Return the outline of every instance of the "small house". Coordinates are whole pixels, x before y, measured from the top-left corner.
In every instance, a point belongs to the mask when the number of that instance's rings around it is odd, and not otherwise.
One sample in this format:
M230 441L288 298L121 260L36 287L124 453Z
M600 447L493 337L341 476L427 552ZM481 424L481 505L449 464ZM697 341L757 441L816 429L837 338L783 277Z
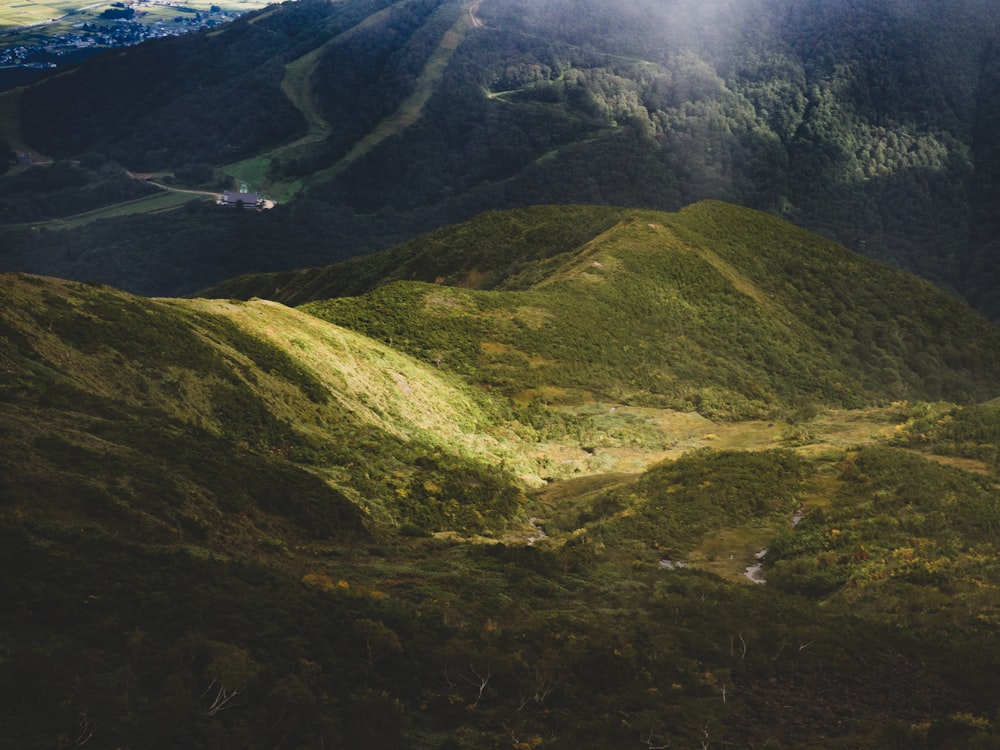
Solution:
M241 207L258 209L263 207L263 201L257 193L226 191L222 195L219 201L221 205L232 207Z

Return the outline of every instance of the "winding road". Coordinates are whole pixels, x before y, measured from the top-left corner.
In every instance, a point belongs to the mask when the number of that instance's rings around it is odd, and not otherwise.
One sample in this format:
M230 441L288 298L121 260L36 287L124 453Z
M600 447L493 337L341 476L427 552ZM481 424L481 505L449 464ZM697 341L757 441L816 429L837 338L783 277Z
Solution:
M171 186L152 180L149 176L133 173L128 170L127 175L137 180L143 181L169 192L183 193L188 194L210 196L217 200L221 199L223 193L217 192L179 188Z
M468 8L470 23L472 28L482 28L485 26L480 19L475 15L482 3L482 0L475 0Z

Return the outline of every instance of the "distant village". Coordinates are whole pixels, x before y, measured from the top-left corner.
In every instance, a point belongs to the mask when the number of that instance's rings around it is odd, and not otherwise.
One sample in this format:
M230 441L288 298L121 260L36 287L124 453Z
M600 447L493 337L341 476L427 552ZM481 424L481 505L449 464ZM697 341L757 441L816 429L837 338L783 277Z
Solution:
M92 20L72 24L73 31L38 40L38 29L47 24L37 24L16 29L4 29L0 41L4 47L0 52L0 67L16 67L32 69L55 69L65 62L76 62L85 51L136 45L150 39L180 35L237 18L242 13L235 11L224 11L214 4L207 13L167 2L153 2L138 0L138 2L116 2ZM21 44L16 43L17 35L22 33L31 37L32 41ZM164 11L168 8L179 14L169 19ZM61 20L69 22L73 19L65 17ZM150 11L156 7L155 15ZM58 19L50 19L51 24Z

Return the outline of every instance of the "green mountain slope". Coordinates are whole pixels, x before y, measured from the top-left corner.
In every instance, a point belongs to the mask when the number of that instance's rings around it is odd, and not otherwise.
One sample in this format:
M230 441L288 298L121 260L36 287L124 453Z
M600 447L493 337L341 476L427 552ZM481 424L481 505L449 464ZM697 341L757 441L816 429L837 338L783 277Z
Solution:
M810 402L851 407L907 399L977 400L992 397L1000 367L1000 333L957 300L912 277L876 264L827 241L758 212L709 201L674 214L561 207L488 214L460 226L433 233L393 250L318 271L240 279L210 291L218 295L272 294L286 301L317 300L302 309L383 340L475 382L521 398L580 404L588 399L672 408L734 418L772 417L780 410ZM361 297L322 299L372 289Z
M107 522L134 524L154 537L187 539L189 533L232 533L215 525L219 508L262 519L246 528L248 543L261 544L276 514L296 525L305 537L361 532L370 525L420 520L432 527L477 531L490 524L499 530L519 512L513 478L489 468L514 452L487 434L492 406L460 383L370 340L276 304L141 300L106 288L6 276L4 330L6 372L3 405L7 424L3 486L36 514L43 516L51 504L108 514ZM406 506L407 487L448 480L436 510ZM511 469L530 473L530 465L511 460ZM472 507L477 489L491 494ZM363 478L353 469L365 465Z
M289 305L298 305L314 300L363 294L390 280L443 281L450 286L489 289L503 285L520 270L556 255L572 253L622 220L628 213L626 209L597 206L536 206L514 211L488 211L466 223L450 225L385 251L352 259L332 266L268 274L252 274L229 279L204 291L203 295L246 299L257 297L276 300Z
M710 203L679 214L575 208L493 214L349 267L353 282L326 270L322 284L289 280L290 287L364 289L383 276L397 279L361 296L290 308L271 300L145 299L102 286L7 274L0 282L0 721L11 747L272 748L276 746L433 749L693 746L801 748L996 747L997 664L996 405L897 404L850 412L797 401L826 384L816 360L858 380L828 401L877 403L889 397L875 387L888 360L901 375L945 334L960 369L936 371L942 387L971 394L996 383L992 329L951 298L758 213ZM657 407L668 395L648 387L656 376L726 400L720 413L729 418L740 378L767 375L753 408L788 408L791 423L717 421ZM900 333L869 368L837 321L835 305ZM733 344L735 332L787 355L819 385ZM398 280L424 273L482 289ZM762 586L742 575L764 546ZM350 319L354 331L307 312ZM895 296L918 301L903 318ZM507 398L535 390L528 406ZM717 377L701 360L736 374Z

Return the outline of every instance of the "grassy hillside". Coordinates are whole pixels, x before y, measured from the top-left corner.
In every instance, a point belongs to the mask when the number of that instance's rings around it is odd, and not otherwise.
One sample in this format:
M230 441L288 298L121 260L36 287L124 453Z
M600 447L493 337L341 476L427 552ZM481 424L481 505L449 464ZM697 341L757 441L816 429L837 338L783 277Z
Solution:
M591 748L661 746L812 748L997 747L996 596L996 456L947 456L952 440L996 447L996 405L900 404L851 412L801 407L787 421L734 423L661 408L594 401L625 381L622 365L557 322L609 317L616 306L656 318L664 281L681 272L691 288L671 287L688 311L702 295L749 326L796 297L768 275L768 253L758 250L761 273L748 271L741 243L697 245L721 211L754 249L768 231L785 241L787 230L756 214L704 205L682 215L592 213L589 238L545 249L523 214L489 219L523 228L521 262L511 265L483 245L477 260L451 267L464 280L479 266L490 291L399 281L330 305L386 335L382 341L271 301L144 299L98 285L5 274L0 289L0 523L0 719L7 744L21 748L90 744L111 747ZM511 390L526 391L540 369L551 383L563 379L591 397L522 405L481 382L485 374L505 373ZM815 270L828 252L844 269L844 289L854 282L849 255L823 243L806 256ZM439 273L436 250L411 267L401 255L390 266ZM988 377L972 353L958 382ZM808 330L809 310L782 324L787 335ZM796 394L788 375L772 380L776 400ZM764 547L762 586L743 575ZM643 347L651 364L668 338L658 335ZM628 344L640 348L649 332L635 320ZM976 352L959 328L950 343L960 352ZM685 337L693 348L702 322L692 314ZM476 238L469 226L453 229L452 237Z
M557 255L573 252L623 219L629 213L625 209L597 206L537 206L515 211L487 211L469 222L447 226L385 251L352 259L336 265L270 274L252 274L229 279L202 292L206 296L273 299L289 305L299 305L309 301L363 294L390 280L435 282L442 278L447 285L488 290L503 284L520 269Z
M464 225L441 230L390 251L321 270L239 279L209 292L222 295L271 294L290 303L315 298L303 310L370 335L483 386L520 399L579 404L589 399L699 411L710 416L771 418L810 403L854 407L905 399L970 401L992 397L1000 367L1000 334L956 299L911 276L886 268L762 213L708 201L674 214L577 207L550 207L484 215Z
M417 518L433 529L454 528L472 533L490 525L500 531L520 513L513 476L491 468L512 455L511 449L488 436L493 406L456 380L361 336L272 303L146 301L100 287L6 277L4 331L6 374L4 385L5 422L19 427L6 435L4 485L22 498L29 515L43 517L50 504L93 504L117 522L130 522L155 537L186 539L189 533L213 529L218 507L262 520L247 527L248 543L264 544L275 513L296 524L301 535L327 537L345 530L359 533L374 523L397 525ZM442 482L435 510L406 504L408 487ZM533 467L511 459L510 470L530 474ZM481 503L472 503L476 492L490 493ZM353 467L366 466L363 478Z

